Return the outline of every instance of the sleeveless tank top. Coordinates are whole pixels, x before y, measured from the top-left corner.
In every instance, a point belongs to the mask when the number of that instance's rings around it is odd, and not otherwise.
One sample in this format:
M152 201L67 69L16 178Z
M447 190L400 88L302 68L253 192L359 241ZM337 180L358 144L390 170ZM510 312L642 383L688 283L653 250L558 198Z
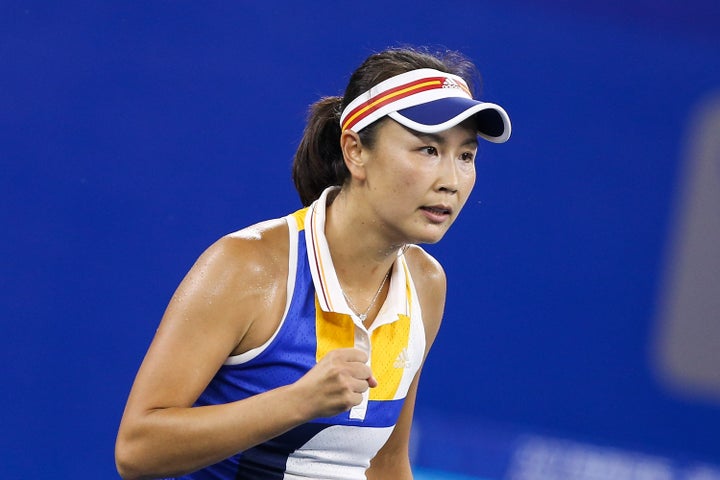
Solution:
M215 464L181 478L188 479L235 479L250 480L290 479L355 480L364 479L371 460L387 440L395 425L409 387L422 362L425 348L425 335L419 303L404 257L399 254L393 265L388 295L372 325L367 329L345 301L333 266L324 232L326 201L329 189L310 206L286 217L290 233L289 270L285 313L278 328L266 343L240 355L229 357L197 401L196 406L226 403L242 399L297 381L332 349L352 347L366 351L378 386L365 392L362 403L348 411L329 418L317 418L286 433Z

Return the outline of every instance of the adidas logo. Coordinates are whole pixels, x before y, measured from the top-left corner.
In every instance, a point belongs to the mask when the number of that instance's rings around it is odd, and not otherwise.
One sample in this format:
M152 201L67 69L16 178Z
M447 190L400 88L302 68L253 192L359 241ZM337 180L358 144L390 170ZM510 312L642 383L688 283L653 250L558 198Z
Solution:
M406 348L403 348L393 364L394 368L410 368L411 364L410 358Z
M443 83L442 89L443 88L461 88L456 81L450 78L446 78Z

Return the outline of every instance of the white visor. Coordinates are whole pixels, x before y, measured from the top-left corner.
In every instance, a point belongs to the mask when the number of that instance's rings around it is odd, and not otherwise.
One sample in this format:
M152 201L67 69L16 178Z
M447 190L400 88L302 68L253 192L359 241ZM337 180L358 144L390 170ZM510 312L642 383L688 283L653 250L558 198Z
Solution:
M380 83L355 99L343 110L340 123L342 130L351 130L358 132L386 115L410 129L424 133L435 133L446 130L471 117L475 118L479 136L494 143L503 143L509 139L511 131L511 123L508 115L504 109L498 105L473 99L465 81L458 76L432 69L418 69L395 76Z

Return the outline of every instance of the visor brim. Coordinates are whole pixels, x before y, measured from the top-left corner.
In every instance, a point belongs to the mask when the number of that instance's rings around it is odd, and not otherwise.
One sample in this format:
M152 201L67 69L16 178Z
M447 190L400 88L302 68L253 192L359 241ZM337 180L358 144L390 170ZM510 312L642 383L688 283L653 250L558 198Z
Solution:
M413 130L424 133L437 133L449 129L471 117L475 117L479 136L493 143L504 143L509 139L511 132L511 123L508 115L504 109L497 104L459 97L452 97L435 100L387 114L399 123Z

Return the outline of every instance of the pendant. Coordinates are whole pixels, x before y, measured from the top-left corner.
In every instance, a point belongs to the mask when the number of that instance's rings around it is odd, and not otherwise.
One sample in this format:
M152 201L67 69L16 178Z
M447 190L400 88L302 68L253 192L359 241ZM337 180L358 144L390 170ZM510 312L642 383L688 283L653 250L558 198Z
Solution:
M358 317L361 322L364 322L366 320L367 316L367 314L359 314Z

